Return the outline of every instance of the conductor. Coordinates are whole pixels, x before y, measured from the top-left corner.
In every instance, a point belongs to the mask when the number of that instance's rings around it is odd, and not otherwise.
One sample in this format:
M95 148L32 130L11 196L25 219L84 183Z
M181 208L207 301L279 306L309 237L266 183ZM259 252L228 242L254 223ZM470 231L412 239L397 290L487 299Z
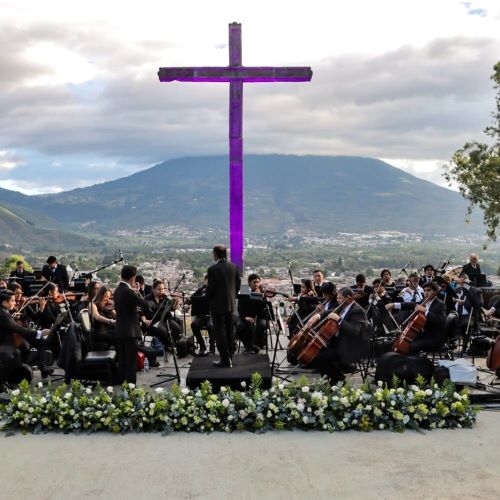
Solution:
M236 265L227 261L227 248L223 245L216 245L213 249L213 257L216 263L210 267L207 272L207 283L206 294L209 304L213 327L213 331L220 356L220 361L214 361L213 364L218 367L232 368L231 352L233 325L232 317L235 310L236 296L240 288L241 282L240 274Z

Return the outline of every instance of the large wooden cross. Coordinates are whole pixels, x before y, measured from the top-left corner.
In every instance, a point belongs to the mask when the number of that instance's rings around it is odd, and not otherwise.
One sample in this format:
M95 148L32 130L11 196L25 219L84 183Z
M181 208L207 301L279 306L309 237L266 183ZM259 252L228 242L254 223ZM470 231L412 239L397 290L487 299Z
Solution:
M230 242L231 260L243 271L243 148L242 130L243 82L297 82L310 81L312 77L312 71L310 67L246 67L242 66L241 24L232 22L229 26L229 67L172 67L160 68L158 72L160 82L182 81L199 82L230 82L229 125L229 130L230 216Z

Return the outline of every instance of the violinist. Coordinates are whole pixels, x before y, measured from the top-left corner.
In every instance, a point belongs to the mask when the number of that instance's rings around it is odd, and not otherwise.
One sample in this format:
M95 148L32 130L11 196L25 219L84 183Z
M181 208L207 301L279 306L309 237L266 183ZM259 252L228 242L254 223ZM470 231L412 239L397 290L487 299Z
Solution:
M373 293L373 288L367 285L366 284L366 279L364 274L358 274L355 279L356 281L356 285L353 289L355 296L355 300L361 307L366 308L368 307L370 295Z
M115 345L115 340L116 338L114 334L116 321L116 313L114 309L114 304L112 300L112 293L110 289L107 285L103 285L98 288L97 294L91 304L92 310L91 316L93 324L95 342L105 344L107 349L108 348Z
M441 276L436 278L436 282L440 287L439 298L445 303L446 311L447 315L451 313L455 310L455 300L457 296L455 289L451 286L450 282L450 278L447 276Z
M164 302L171 303L167 296L163 280L154 279L152 287L152 292L144 297L150 306L150 310L141 316L141 320L146 327L149 334L158 338L165 348L171 346L170 338L168 334L169 329L175 344L182 334L182 327L169 311L164 319L164 323L160 323L163 309Z
M381 280L382 278L384 288L392 288L396 286L394 280L392 279L392 275L389 269L383 269L380 274Z
M236 328L236 334L245 347L244 354L257 354L261 349L265 348L267 341L267 328L266 313L263 301L264 297L260 300L253 300L251 295L246 301L241 295L238 301L238 320ZM248 276L248 282L250 294L259 294L262 292L261 287L261 280L259 274L253 273Z
M320 301L317 296L312 280L308 279L302 279L301 281L300 294L296 297L289 297L288 300L298 304L297 310L289 317L287 321L289 330L289 337L291 338L295 334L297 329L300 325L302 320L308 316L315 310L316 306Z
M311 328L322 320L327 319L335 321L340 325L338 335L331 338L327 346L320 352L309 366L314 368L318 368L322 376L326 376L333 384L345 380L344 372L351 371L350 363L357 361L366 355L369 347L368 332L368 326L364 310L355 300L355 295L351 287L343 287L336 296L340 308L337 312L327 311L313 315L307 323Z
M420 303L424 298L423 288L419 286L419 277L417 273L411 273L408 278L408 286L401 291L399 295L403 302L408 303Z
M427 352L440 349L444 343L445 339L444 323L445 319L445 304L438 297L440 287L434 282L429 282L424 285L424 296L425 304L419 304L415 302L389 303L385 307L388 311L397 310L418 311L424 313L426 317L426 321L422 331L411 344L409 355L415 355L422 351Z
M20 326L12 317L9 311L15 308L15 297L13 292L9 290L2 290L0 293L0 385L4 382L15 383L19 383L22 379L31 377L31 373L22 363L21 357L16 345L16 334L21 336L30 344L37 348L39 356L39 366L42 378L45 378L54 371L50 368L46 367L44 363L45 359L45 344L44 339L49 333L49 329L37 330L33 330Z
M193 317L191 324L191 329L200 347L197 356L206 356L206 345L201 332L202 329L206 329L209 336L209 351L211 355L215 355L215 340L212 329L212 322L208 307L208 299L206 298L207 276L205 274L203 285L194 292L191 297L191 301L195 297L202 297L206 300L207 310L207 314L201 314Z
M373 291L369 297L369 305L367 311L367 317L373 321L374 328L378 335L383 335L389 330L394 329L394 323L390 317L389 314L385 308L385 305L393 301L385 289L382 278L376 278L372 283Z

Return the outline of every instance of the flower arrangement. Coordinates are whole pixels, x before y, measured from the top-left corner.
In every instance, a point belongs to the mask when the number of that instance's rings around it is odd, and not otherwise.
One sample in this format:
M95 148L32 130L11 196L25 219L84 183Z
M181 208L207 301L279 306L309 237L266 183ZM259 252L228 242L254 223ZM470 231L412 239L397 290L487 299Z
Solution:
M222 387L218 393L213 393L210 383L205 381L196 391L174 385L169 391L159 388L153 391L130 384L124 384L117 389L110 387L89 388L76 381L69 386L39 386L33 389L25 382L10 392L10 402L0 409L0 423L2 430L9 432L17 430L36 433L56 430L66 432L82 432L109 431L117 433L134 432L162 432L263 431L271 429L291 429L296 428L332 431L353 429L362 431L383 430L403 431L407 429L462 428L474 426L478 410L470 404L467 390L457 392L451 381L439 386L433 382L426 386L422 378L415 385L390 387L381 383L372 388L367 384L357 389L346 385L330 385L322 378L310 384L305 377L288 384L277 382L268 390L261 390L261 375L254 374L249 388L243 381L241 391Z

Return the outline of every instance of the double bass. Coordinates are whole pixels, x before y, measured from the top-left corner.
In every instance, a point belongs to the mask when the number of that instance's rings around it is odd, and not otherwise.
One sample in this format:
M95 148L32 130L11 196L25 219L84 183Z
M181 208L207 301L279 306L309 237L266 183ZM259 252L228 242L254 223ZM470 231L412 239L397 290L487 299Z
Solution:
M487 368L493 371L496 371L500 369L500 335L498 335L495 340L487 354L486 364Z

